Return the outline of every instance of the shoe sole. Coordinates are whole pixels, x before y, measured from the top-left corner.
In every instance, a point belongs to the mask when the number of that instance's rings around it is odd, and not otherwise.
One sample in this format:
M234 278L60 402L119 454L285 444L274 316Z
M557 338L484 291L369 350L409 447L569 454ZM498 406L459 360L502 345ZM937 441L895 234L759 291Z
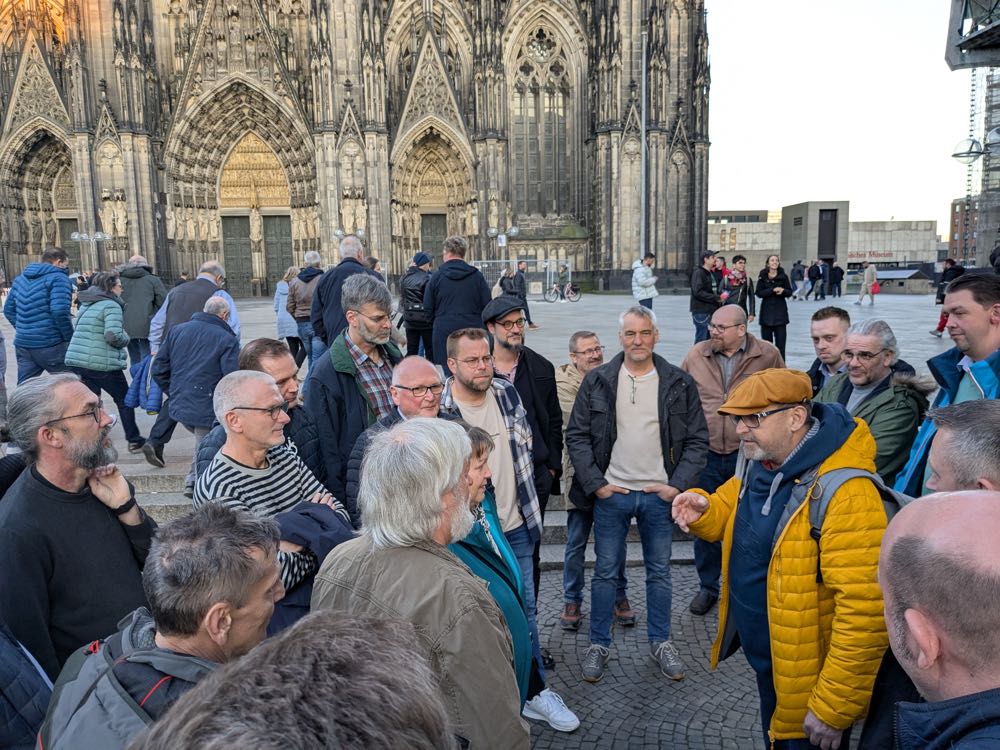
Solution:
M157 456L153 450L151 449L147 452L144 447L142 451L147 462L158 468L165 468L165 462Z
M602 679L604 675L602 675L595 677L589 677L585 675L582 676L582 679L590 683L597 683Z
M522 711L522 716L527 719L546 722L552 729L562 732L571 732L577 729L580 725L580 721L577 719L576 723L571 725L567 724L559 724L555 723L546 717L539 713L534 711L526 706Z
M128 449L129 454L137 454L142 452L143 450L142 446L131 447L131 445Z
M660 674L674 681L681 681L685 679L686 675L682 673L678 676L674 676L670 675L663 671L663 669L659 667L659 663L654 655L650 654L650 658L657 666Z
M568 632L577 632L581 625L580 621L571 622L560 620L561 629Z
M629 618L616 616L615 621L616 624L623 627L634 627L637 622L637 618L633 616Z

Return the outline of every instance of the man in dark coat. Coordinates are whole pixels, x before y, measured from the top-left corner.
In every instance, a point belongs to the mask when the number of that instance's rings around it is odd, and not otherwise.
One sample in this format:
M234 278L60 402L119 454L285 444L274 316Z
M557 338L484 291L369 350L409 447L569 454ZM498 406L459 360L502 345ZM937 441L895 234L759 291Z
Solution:
M835 261L830 269L829 274L830 292L832 297L842 297L842 284L844 276L844 270Z
M311 304L311 318L314 336L318 337L323 344L320 348L314 340L313 362L317 362L347 325L345 310L341 304L341 294L344 281L352 275L363 273L377 278L377 274L365 264L365 249L360 239L354 235L347 235L341 240L339 250L341 261L333 268L325 272L316 285Z
M470 327L483 327L481 320L482 311L491 300L490 289L479 270L464 261L468 246L465 237L454 236L447 238L443 244L444 263L427 285L424 298L424 307L433 319L433 344L434 362L442 367L446 375L450 374L447 364L447 338L454 331Z
M134 366L150 353L149 333L151 320L162 305L167 293L163 282L154 274L145 257L135 254L120 272L122 287L121 299L125 303L124 314L124 329L129 337L128 350L130 365Z
M517 262L517 269L513 279L513 294L521 299L525 316L527 320L529 329L534 330L540 328L532 320L529 306L527 300L527 286L526 273L528 265L526 261L522 260Z
M433 361L432 317L424 307L424 295L426 287L430 280L432 259L427 253L419 252L413 257L413 263L401 279L399 285L402 315L406 328L407 355L418 355L421 342L424 348L423 356Z
M695 328L695 344L710 339L708 327L712 315L723 303L716 291L715 281L712 272L715 262L715 253L711 251L706 251L701 254L701 265L692 272L691 283L690 311Z

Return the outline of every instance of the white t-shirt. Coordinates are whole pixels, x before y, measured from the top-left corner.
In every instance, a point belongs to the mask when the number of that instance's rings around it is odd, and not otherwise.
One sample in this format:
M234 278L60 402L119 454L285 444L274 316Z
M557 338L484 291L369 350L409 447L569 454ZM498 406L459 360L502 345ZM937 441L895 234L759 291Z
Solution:
M631 490L640 490L653 483L667 483L669 479L664 467L658 413L658 374L655 369L642 376L633 376L623 364L619 373L616 402L616 415L617 437L612 449L610 461L605 477L608 482Z

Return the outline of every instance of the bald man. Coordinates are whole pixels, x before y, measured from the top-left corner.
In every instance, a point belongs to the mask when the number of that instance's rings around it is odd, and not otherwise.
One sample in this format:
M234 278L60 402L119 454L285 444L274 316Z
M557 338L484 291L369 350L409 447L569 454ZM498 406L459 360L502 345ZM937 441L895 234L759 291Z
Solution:
M391 398L396 406L395 410L375 423L359 436L348 459L346 486L344 499L355 528L360 528L360 515L357 505L357 493L361 470L361 463L368 444L375 432L388 428L405 420L417 417L439 417L447 419L455 419L457 415L440 411L440 402L443 383L436 367L425 358L414 355L403 358L395 367L392 374Z
M879 576L884 595L886 620L891 648L927 703L898 702L895 717L896 747L905 750L935 750L949 748L1000 748L1000 552L995 541L1000 537L1000 492L968 491L933 495L905 507L891 522L881 545Z

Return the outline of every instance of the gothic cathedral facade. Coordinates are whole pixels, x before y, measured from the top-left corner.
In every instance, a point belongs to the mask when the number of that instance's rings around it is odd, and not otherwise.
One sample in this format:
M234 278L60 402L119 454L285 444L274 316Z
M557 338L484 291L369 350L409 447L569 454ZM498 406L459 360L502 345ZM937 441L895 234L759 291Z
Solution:
M9 279L50 244L66 248L75 269L107 268L143 253L167 280L209 258L223 259L234 294L263 293L310 249L332 262L338 236L359 232L392 274L402 273L419 248L438 256L445 236L467 235L474 259L568 259L579 272L627 271L643 242L666 270L687 270L706 243L709 67L704 0L4 0L0 5L0 252ZM646 96L647 210L642 209L642 94ZM505 248L495 238L518 226Z

